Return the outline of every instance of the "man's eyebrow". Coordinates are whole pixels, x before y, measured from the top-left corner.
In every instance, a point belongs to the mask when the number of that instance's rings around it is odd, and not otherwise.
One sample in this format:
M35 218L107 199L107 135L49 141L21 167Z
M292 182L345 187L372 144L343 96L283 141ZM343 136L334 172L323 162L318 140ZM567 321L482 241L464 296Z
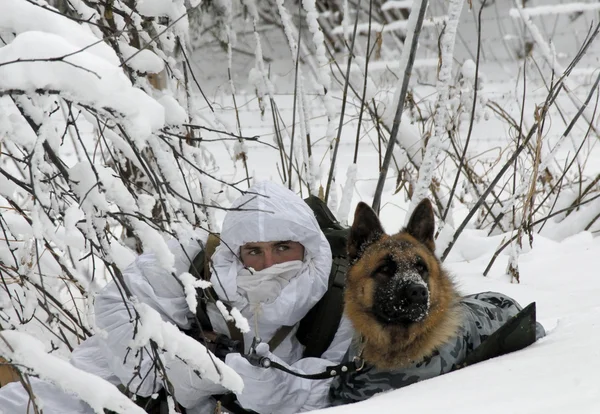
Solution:
M284 245L289 244L293 241L290 240L285 240L287 241L279 241L274 244L276 246Z

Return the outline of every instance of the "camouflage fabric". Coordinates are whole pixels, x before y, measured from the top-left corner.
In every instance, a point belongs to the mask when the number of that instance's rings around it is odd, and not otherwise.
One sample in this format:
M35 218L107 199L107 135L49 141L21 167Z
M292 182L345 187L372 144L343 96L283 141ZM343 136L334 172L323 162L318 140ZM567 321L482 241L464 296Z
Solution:
M399 388L449 372L459 366L471 352L479 346L484 340L498 329L508 320L519 312L522 308L515 300L502 294L493 292L487 292L463 297L460 305L464 311L464 320L456 337L437 350L434 354L427 358L402 369L391 371L382 371L368 364L361 371L342 375L333 380L330 390L330 398L332 405L341 405L361 401L369 398L378 393ZM344 358L344 363L358 354L357 341L354 341ZM540 323L536 323L536 338L544 337L545 332Z

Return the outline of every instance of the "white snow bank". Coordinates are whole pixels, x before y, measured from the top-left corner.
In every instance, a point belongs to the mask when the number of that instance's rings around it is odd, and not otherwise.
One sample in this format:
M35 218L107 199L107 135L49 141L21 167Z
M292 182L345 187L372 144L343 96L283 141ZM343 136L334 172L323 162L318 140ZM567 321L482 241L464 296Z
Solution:
M600 349L598 345L598 334L590 335L590 327L599 325L600 309L563 320L547 337L521 351L487 361L461 370L418 383L395 391L380 394L364 402L315 412L354 414L355 413L395 412L401 403L403 412L417 412L421 414L479 414L483 412L489 414L523 413L532 414L595 413L600 412L600 399L595 381L585 381L590 372L597 372L600 367Z

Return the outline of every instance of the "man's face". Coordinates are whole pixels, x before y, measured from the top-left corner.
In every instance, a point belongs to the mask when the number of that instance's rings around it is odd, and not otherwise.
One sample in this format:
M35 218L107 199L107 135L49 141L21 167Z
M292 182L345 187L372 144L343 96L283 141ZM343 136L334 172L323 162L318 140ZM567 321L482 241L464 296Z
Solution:
M273 265L296 260L303 260L304 256L304 246L298 242L290 241L276 241L274 242L255 242L247 243L242 246L240 254L242 262L246 267L251 267L258 271L265 269Z

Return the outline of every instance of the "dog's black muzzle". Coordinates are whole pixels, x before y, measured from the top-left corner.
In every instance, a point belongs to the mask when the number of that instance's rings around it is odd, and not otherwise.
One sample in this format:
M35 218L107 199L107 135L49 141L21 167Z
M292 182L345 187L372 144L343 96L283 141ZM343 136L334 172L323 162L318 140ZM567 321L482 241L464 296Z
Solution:
M373 310L378 319L385 323L410 323L422 321L427 315L429 310L429 292L428 288L425 284L411 281L396 281L392 280L376 289Z

